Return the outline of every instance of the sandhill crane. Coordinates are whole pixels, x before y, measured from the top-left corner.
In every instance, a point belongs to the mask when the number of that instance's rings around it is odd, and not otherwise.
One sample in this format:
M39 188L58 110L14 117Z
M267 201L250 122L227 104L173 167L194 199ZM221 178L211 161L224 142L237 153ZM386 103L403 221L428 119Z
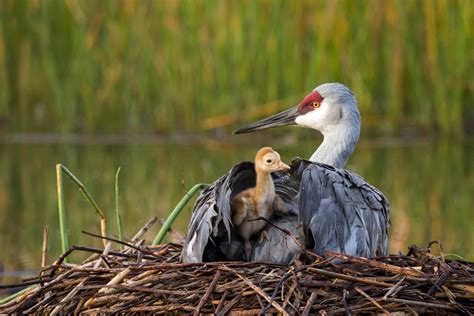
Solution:
M389 204L381 192L356 174L342 169L355 148L360 134L360 115L354 95L348 87L338 83L326 83L317 87L296 106L277 114L237 130L235 134L246 133L280 126L291 125L302 126L320 131L324 135L324 140L308 161L297 158L292 163L290 172L282 173L276 172L272 174L277 196L285 203L286 213L275 216L270 219L275 226L288 230L295 236L300 237L305 246L321 255L327 251L331 251L365 257L371 257L387 254L387 247L389 219ZM218 179L209 187L202 191L194 207L182 253L183 262L195 262L225 260L244 260L243 242L237 237L231 222L231 199L244 190L255 185L255 174L253 163L243 162L234 166L229 172ZM250 260L277 263L290 264L302 251L296 243L279 229L269 225L266 229L269 240L254 241Z

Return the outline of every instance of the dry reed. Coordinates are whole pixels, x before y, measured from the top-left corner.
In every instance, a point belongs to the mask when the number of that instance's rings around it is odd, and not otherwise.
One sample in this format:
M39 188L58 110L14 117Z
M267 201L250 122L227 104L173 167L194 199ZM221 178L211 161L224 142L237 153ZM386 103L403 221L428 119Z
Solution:
M35 285L15 299L0 306L0 313L81 313L85 314L131 312L156 313L207 313L243 315L270 312L285 314L346 313L364 313L405 312L450 314L455 313L474 313L474 263L458 260L448 260L431 255L429 250L411 246L408 255L392 255L384 258L366 259L330 252L325 260L314 257L301 258L290 266L249 262L217 262L190 264L180 262L181 245L171 243L144 247L143 233L157 220L153 218L122 250L112 250L109 243L105 250L96 248L73 246L53 264L42 269L38 277L18 284L2 285L1 289ZM66 264L63 260L74 251L88 252L92 255L80 264ZM330 258L340 260L338 264L331 262ZM109 241L120 242L108 237Z

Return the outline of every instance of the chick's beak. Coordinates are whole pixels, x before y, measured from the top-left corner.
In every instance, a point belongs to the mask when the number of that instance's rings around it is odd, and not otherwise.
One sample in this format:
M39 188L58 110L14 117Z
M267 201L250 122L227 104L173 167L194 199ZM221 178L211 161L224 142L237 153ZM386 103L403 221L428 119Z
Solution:
M280 162L279 167L280 170L288 170L292 168L288 165L282 162Z

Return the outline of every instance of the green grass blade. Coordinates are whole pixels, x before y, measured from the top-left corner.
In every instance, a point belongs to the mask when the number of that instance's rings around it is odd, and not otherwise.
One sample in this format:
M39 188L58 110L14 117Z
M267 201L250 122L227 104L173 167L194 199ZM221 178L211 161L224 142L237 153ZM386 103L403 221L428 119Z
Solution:
M100 219L101 235L105 237L106 235L106 221L105 216L103 212L87 190L83 183L70 171L62 164L57 164L58 190L58 200L60 212L60 224L66 229L65 215L64 208L64 202L62 178L62 171L75 183L79 190L86 198L93 207ZM107 240L103 239L104 246L106 246ZM61 231L62 239L62 243L64 243L63 240L63 231ZM67 238L65 240L65 245L68 246ZM64 244L63 246L63 252L67 251L68 247L64 251Z
M83 194L93 207L98 215L101 219L105 219L105 216L103 212L100 208L87 190L83 183L70 171L63 165L59 164L60 167L65 174L76 184L78 188Z
M62 167L61 163L56 165L57 181L58 203L59 221L60 228L61 244L61 249L64 254L69 248L68 234L64 202L63 180L62 173ZM67 257L64 261L67 262Z

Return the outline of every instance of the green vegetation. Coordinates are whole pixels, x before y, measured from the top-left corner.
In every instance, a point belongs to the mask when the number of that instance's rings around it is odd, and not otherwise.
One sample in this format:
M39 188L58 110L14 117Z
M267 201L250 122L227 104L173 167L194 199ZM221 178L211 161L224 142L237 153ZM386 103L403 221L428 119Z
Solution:
M316 1L113 1L48 1L2 0L0 7L0 132L82 132L88 133L155 132L193 132L208 128L237 124L239 120L251 120L299 101L309 89L322 82L339 81L348 84L357 94L366 125L388 133L395 133L403 126L414 126L427 131L440 131L446 134L460 134L472 116L474 81L472 71L474 67L474 2L470 0Z

